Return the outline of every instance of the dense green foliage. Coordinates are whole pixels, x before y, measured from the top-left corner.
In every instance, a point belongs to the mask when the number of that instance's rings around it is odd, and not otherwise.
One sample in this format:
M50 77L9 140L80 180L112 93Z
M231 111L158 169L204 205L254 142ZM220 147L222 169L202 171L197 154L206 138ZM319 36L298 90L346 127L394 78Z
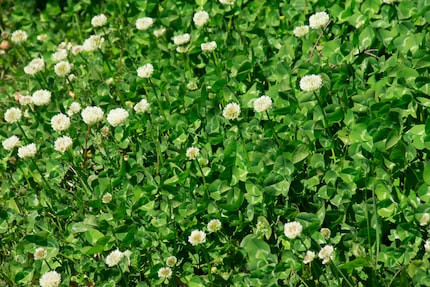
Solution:
M226 286L427 286L429 281L430 253L429 230L430 218L430 124L429 118L430 96L430 1L335 0L305 1L238 0L231 6L212 0L180 1L131 0L50 2L43 8L30 2L2 0L1 26L3 39L10 44L0 56L0 141L15 135L20 138L20 147L35 142L38 152L32 157L20 158L17 147L10 150L0 146L0 285L17 286L38 285L43 274L53 269L61 275L61 286ZM51 118L59 113L67 114L72 101L82 106L99 106L104 112L103 121L87 126L80 113L70 115L71 125L66 131L55 131L51 125ZM328 12L329 23L298 38L293 32L296 26L309 25L309 16L322 11ZM57 76L53 54L61 47L67 49L70 42L66 60L71 63L74 79ZM23 104L16 100L21 96L30 96L39 89L49 90L53 95L47 105ZM101 49L73 54L71 46L82 45L93 33L105 37ZM313 92L302 91L299 82L306 75L320 75L324 85ZM124 123L113 126L107 120L109 111L121 107L130 114ZM178 257L170 279L160 278L158 273L170 255ZM270 110L262 113L255 111L253 101L264 94L274 102ZM283 225L288 222L299 222L304 230L293 240L286 236ZM223 117L223 109L231 102L239 104L241 111L238 119L229 120ZM30 76L23 69L36 57L44 58L45 68ZM70 136L74 144L64 154L55 149L56 138ZM116 249L126 254L117 266L109 267L105 258ZM13 107L19 108L24 116L16 123L6 121L5 111ZM206 242L193 246L188 240L194 229L206 232ZM200 28L193 21L193 14L201 10L208 11L209 21ZM334 246L333 257L324 264L317 254L325 246ZM189 32L191 40L178 50L171 38ZM150 16L155 22L146 30L136 29L136 19ZM152 63L154 71L150 78L138 77L137 68ZM28 39L21 44L10 40L15 30L27 31ZM133 107L144 98L152 106L147 113L137 113ZM99 28L91 25L92 17L104 13L108 22ZM207 225L211 219L220 219L221 230L210 232ZM201 44L215 40L217 47L213 52L202 51ZM201 152L194 161L187 156L187 148L198 147ZM35 249L43 247L48 253L41 261L34 257ZM303 260L307 250L315 252L315 259L306 265ZM153 32L163 27L166 33L157 37Z

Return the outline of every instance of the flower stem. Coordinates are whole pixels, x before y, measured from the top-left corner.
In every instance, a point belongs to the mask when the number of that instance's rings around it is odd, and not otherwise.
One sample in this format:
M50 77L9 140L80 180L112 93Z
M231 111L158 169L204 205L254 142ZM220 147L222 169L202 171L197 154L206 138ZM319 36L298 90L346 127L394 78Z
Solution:
M203 181L204 189L205 189L207 198L209 199L209 190L208 190L205 178L205 176L201 167L200 163L197 158L196 160L195 160L199 170L201 173Z

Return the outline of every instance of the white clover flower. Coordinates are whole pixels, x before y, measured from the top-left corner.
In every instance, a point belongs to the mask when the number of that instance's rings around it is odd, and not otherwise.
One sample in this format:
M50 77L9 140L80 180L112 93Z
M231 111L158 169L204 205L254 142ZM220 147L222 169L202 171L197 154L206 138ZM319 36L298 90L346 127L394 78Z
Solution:
M219 0L220 3L226 5L233 5L235 2L235 0Z
M193 230L195 231L192 231L190 236L188 238L189 243L194 246L204 243L206 240L206 233L202 231L198 230Z
M142 99L141 101L135 104L134 109L137 113L144 113L148 111L150 107L150 105L146 99Z
M167 29L163 27L161 28L160 28L156 30L155 29L153 33L154 35L154 36L158 38L159 37L160 37L165 34L166 30Z
M57 138L54 144L54 149L62 153L66 153L64 152L73 145L73 143L72 139L68 136L63 136L58 138Z
M83 44L83 50L87 52L96 51L94 50L101 49L101 48L104 41L104 38L98 35L91 35L90 38L86 39Z
M188 50L188 48L183 46L178 46L177 48L176 46L176 51L179 53L186 53Z
M151 64L145 64L137 69L137 73L138 77L143 78L150 78L152 74L154 71L153 65Z
M144 17L136 20L136 28L139 30L146 30L150 28L153 25L154 21L152 18L148 17Z
M47 256L47 252L45 248L41 247L39 248L37 248L34 253L34 258L35 260L39 260L43 259Z
M333 258L334 249L333 246L329 245L326 245L319 251L318 256L322 261L323 259L322 263L325 264L329 263Z
M190 34L186 33L184 34L175 36L174 38L173 36L173 41L175 45L182 45L188 43L190 40Z
M24 72L29 75L34 75L38 72L42 70L45 66L45 62L44 62L43 58L35 58L26 66L24 68Z
M59 49L54 53L52 54L51 58L56 62L62 61L63 60L67 58L68 54L66 49Z
M37 152L36 144L32 143L25 146L18 148L18 157L22 158L33 157Z
M20 139L16 136L14 135L6 139L2 142L2 145L5 150L11 150L15 148L15 147L19 145L20 141Z
M84 50L82 45L74 45L73 47L72 45L71 51L73 55L77 55L83 51Z
M21 96L19 99L19 101L20 105L24 106L28 105L32 103L32 97L30 96Z
M19 121L22 117L22 113L20 109L18 108L12 107L5 111L4 118L6 122L11 123L15 123Z
M163 279L167 279L171 278L172 274L172 271L170 267L163 267L158 270L158 277Z
M308 25L304 25L302 26L298 26L294 28L293 32L296 37L302 37L308 34L309 30L309 26Z
M424 248L427 253L430 253L430 239L427 239L424 244Z
M125 109L121 108L117 108L110 111L107 116L107 121L114 127L122 125L127 119L129 115L129 114Z
M320 232L323 236L323 237L327 239L330 238L331 234L331 230L327 228L321 228Z
M194 22L196 26L200 27L205 25L209 20L209 14L205 11L199 11L195 13L193 17L193 22Z
M303 261L304 264L308 264L314 260L315 256L315 252L311 251L308 250L305 255Z
M272 101L270 97L266 96L261 96L254 101L254 110L259 113L264 112L268 110L272 107Z
M421 226L424 226L429 224L430 218L430 214L428 213L423 213L423 214L419 222Z
M87 125L90 125L99 122L103 119L104 114L103 110L99 107L95 106L89 106L91 107L86 107L81 113L83 120Z
M81 105L79 103L75 102L73 102L70 106L67 112L67 113L69 116L73 116L75 114L79 113L79 112L81 109Z
M238 118L241 112L240 106L236 103L230 103L226 105L226 106L223 110L223 114L222 112L223 117L229 120L234 120Z
M329 15L325 12L318 12L310 16L309 20L309 24L310 28L315 29L322 28L326 26L329 21Z
M71 64L67 61L60 61L55 65L54 70L57 75L57 76L62 77L67 76L70 72L72 68L72 64Z
M37 36L37 40L42 42L46 40L48 36L47 34L41 34Z
M315 91L320 89L323 85L322 77L320 75L316 75L312 74L313 75L307 75L305 76L301 79L299 84L301 89L306 92L310 92Z
M67 130L70 126L71 122L69 117L61 113L56 115L51 118L51 127L56 131L62 131Z
M170 267L172 267L176 265L177 261L177 257L175 256L169 256L166 260L166 265Z
M18 44L21 43L25 42L27 40L28 36L26 32L22 30L17 30L13 32L11 36L11 41Z
M207 228L210 233L218 231L221 229L221 221L217 219L212 219L212 221L211 219L207 225Z
M68 81L72 82L76 77L76 75L74 74L69 74L67 77Z
M186 156L189 160L193 160L197 158L199 156L200 150L199 148L195 147L190 147L188 148L187 148L186 152Z
M61 281L61 277L60 274L55 271L50 271L43 274L39 281L40 286L43 287L55 287L59 286Z
M217 43L215 41L211 41L211 42L202 43L201 46L202 51L206 52L210 52L214 51L217 47Z
M111 77L109 78L104 82L108 85L111 85L114 81L115 80Z
M108 193L105 193L102 198L102 203L106 204L110 202L111 202L112 198L112 194Z
M289 222L284 225L284 233L289 239L293 239L299 236L300 236L301 233L303 229L302 225L298 222L296 221L292 221L294 222Z
M121 260L124 256L124 255L125 254L117 249L113 251L107 256L105 261L108 266L111 267L116 266Z
M35 91L32 95L32 103L37 106L41 106L49 104L49 103L51 99L51 92L47 90L46 90L43 89Z
M107 21L107 17L103 14L99 14L101 15L94 16L91 21L91 25L94 27L100 27L105 25Z
M188 82L186 86L187 88L188 89L192 91L197 90L198 88L197 83L195 81L192 81Z

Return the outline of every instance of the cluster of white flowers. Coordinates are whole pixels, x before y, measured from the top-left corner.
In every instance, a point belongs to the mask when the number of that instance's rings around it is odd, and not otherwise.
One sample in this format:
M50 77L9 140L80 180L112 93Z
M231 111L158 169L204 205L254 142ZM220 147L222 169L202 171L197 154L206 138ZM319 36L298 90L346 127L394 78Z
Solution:
M320 232L323 236L323 237L327 239L330 238L331 234L331 230L327 228L321 228Z
M188 148L187 148L186 152L186 156L189 160L193 160L197 158L198 157L200 152L199 148L195 147L190 147Z
M222 113L223 117L229 120L234 120L238 118L241 112L240 106L236 103L230 103L226 105Z
M305 255L303 261L304 264L308 264L314 260L316 254L314 253L316 252L310 251L308 250Z
M75 114L79 113L79 112L81 109L81 105L77 102L73 102L70 106L67 112L67 113L69 116L73 116Z
M35 91L32 95L32 103L37 106L41 106L49 104L51 99L51 92L47 90L43 89Z
M83 50L87 52L96 51L94 50L101 49L101 48L104 41L104 38L98 35L91 35L89 38L84 41L83 46Z
M202 43L201 46L202 51L206 52L210 52L214 51L217 47L217 43L215 41L211 41L211 42Z
M159 37L160 37L165 34L166 30L166 28L162 27L161 28L154 30L153 35L154 33L154 36L158 38Z
M298 222L296 221L292 221L294 222L289 222L284 225L284 232L285 236L289 238L289 239L293 239L299 236L300 236L301 233L303 229L302 225Z
M309 30L309 26L308 25L304 25L302 26L298 26L294 28L293 32L296 37L302 37L308 34Z
M71 68L72 70L73 65L71 64L67 61L60 61L54 66L54 70L58 77L64 77L70 74Z
M220 3L226 5L233 5L235 2L235 0L219 0Z
M137 69L137 73L138 77L143 78L150 78L154 71L153 65L151 64L145 64Z
M197 83L193 80L192 80L188 82L186 86L187 88L188 89L192 91L197 90L198 88L198 87Z
M148 111L150 107L150 105L146 99L142 99L142 100L135 104L134 109L137 113L144 113Z
M20 109L18 108L12 107L5 111L4 118L6 122L11 123L15 123L19 121L22 117L22 113Z
M310 16L309 20L309 24L310 28L314 29L323 28L328 24L329 20L329 15L325 12L318 12Z
M108 266L111 267L116 266L122 259L124 257L124 253L117 249L113 251L107 256L105 261Z
M193 230L188 238L188 242L192 245L195 246L204 243L206 240L206 234L204 231L198 230Z
M33 255L35 260L39 260L43 259L47 256L47 252L45 248L41 247L40 247L35 250L34 255Z
M169 256L166 260L166 265L170 267L172 267L176 265L177 261L178 261L176 256Z
M423 213L421 217L419 222L421 226L424 226L429 225L430 219L430 214L428 213Z
M209 20L209 14L205 11L199 11L194 14L193 19L194 24L198 27L204 26Z
M163 279L167 279L171 278L172 274L172 271L170 267L163 267L158 270L158 277Z
M41 42L45 41L48 37L48 35L46 34L41 34L36 37L38 41L42 41Z
M255 100L253 105L255 111L260 113L269 110L272 106L272 101L270 97L266 96L261 96Z
M51 127L56 131L62 131L66 130L70 127L71 123L70 118L67 116L61 113L56 115L51 118Z
M34 75L38 72L42 70L45 66L45 62L43 58L35 58L26 66L24 68L24 72L29 75Z
M106 204L110 202L112 199L112 194L108 193L105 193L102 198L102 203Z
M67 58L68 54L66 49L58 49L56 52L51 55L51 58L56 62L62 61L63 60Z
M136 21L136 28L139 30L146 30L150 28L153 25L154 21L152 18L148 17L144 17L142 18L138 18Z
M72 146L73 142L71 138L68 136L64 136L57 138L54 144L54 149L62 153L66 153L65 152L68 148Z
M107 120L111 126L112 125L114 127L122 125L127 119L129 115L129 114L125 109L121 108L117 108L110 111L107 116Z
M55 287L59 286L61 282L61 278L60 274L55 271L50 271L43 274L39 281L40 286L43 287Z
M316 75L312 74L313 75L307 75L305 76L301 79L299 84L301 89L306 92L310 92L315 91L320 89L323 85L322 77L320 75Z
M207 228L210 233L218 231L221 229L221 221L218 219L213 219L209 221L207 225Z
M20 139L16 136L14 135L6 139L2 142L2 145L5 150L11 150L15 148L15 147L19 145L20 141Z
M23 158L33 157L37 152L37 148L35 144L33 143L26 145L19 148L18 149L18 157Z
M104 114L103 110L99 107L95 106L89 106L82 110L81 115L83 119L84 122L88 125L90 125L99 122L103 119Z
M21 96L19 99L19 101L20 105L24 106L29 105L32 103L32 97L30 96Z
M84 50L83 45L73 45L71 49L70 49L73 55L75 55L75 56L82 52Z
M325 264L329 263L333 258L334 254L334 250L333 246L329 245L326 245L319 251L318 256L322 261L323 259L322 263Z
M21 43L25 42L28 38L28 36L26 32L22 30L17 30L13 32L11 36L11 41L18 44Z
M190 34L186 33L185 34L174 36L173 39L174 44L179 46L188 43L190 40Z
M103 14L99 14L101 15L94 16L91 21L92 26L95 27L100 27L105 25L107 21L107 17Z

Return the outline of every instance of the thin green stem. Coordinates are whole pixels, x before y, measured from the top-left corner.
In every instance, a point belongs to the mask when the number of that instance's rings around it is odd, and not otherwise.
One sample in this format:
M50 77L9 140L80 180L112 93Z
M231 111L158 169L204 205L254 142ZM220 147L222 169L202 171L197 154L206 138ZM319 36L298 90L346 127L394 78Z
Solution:
M243 135L241 130L240 127L238 127L239 135L241 139L241 142L245 156L248 162L250 162L249 156L247 151Z
M205 176L201 167L200 163L197 158L195 161L202 176L202 177L204 188L206 192L207 197L208 199L210 198L209 195L209 190L208 190L205 178Z
M149 82L151 87L152 87L156 100L160 109L160 111L162 114L165 120L167 120L168 119L163 108L157 92L155 86L151 80L151 79L148 78L148 82Z
M41 176L42 180L46 186L47 186L50 191L54 191L53 190L43 174L37 164L33 157L30 158L33 163L34 164L36 169L39 173Z
M354 286L348 279L345 275L335 263L331 261L331 263L330 261L332 267L334 267L334 270L335 268L337 272L340 273L344 280L347 282L348 286L352 287Z

